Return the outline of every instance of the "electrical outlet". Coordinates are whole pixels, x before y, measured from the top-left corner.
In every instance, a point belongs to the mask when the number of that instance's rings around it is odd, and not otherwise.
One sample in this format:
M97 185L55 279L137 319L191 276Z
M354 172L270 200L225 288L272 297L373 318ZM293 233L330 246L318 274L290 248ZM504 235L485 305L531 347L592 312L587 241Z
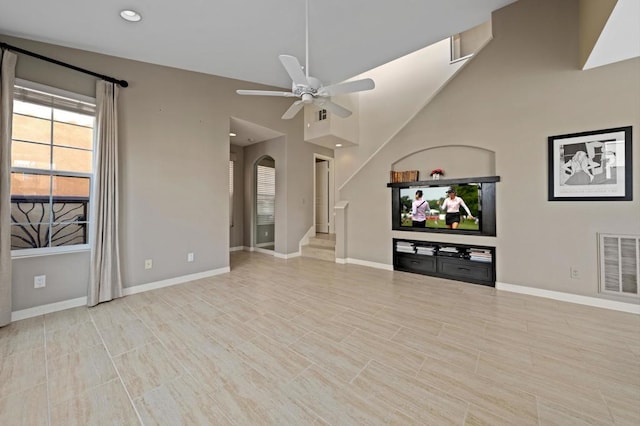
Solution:
M193 262L194 260L194 253L188 253L187 257L187 261L189 262Z
M46 287L46 275L42 275L38 276L34 276L34 288L42 288Z
M153 265L153 263L152 259L146 259L144 263L144 266L146 270L152 269Z
M580 274L578 270L574 267L570 267L570 278L573 279L578 279L580 278Z

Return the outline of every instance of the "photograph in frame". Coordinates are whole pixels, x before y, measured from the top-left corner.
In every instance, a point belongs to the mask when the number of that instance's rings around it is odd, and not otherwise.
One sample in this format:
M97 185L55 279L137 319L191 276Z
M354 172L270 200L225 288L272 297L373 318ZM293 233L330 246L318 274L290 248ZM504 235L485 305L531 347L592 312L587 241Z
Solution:
M632 201L632 153L631 146L632 130L631 126L556 136L549 136L548 141L549 169L549 201Z

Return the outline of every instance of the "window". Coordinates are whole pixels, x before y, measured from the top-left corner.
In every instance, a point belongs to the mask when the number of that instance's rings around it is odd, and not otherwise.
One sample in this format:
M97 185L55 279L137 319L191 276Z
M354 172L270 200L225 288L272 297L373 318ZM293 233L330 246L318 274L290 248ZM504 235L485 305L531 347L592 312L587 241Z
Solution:
M229 164L229 192L230 196L229 201L230 211L229 209L230 219L230 226L233 227L233 204L234 198L233 200L234 190L234 161L230 159Z
M454 35L450 37L450 49L451 55L450 59L452 63L469 58L475 53L479 51L492 37L492 25L490 20L465 31Z
M257 225L268 225L275 224L275 168L261 165L257 165Z
M93 168L93 132L95 117L95 103L93 99L28 82L17 80L14 90L13 123L11 163L11 247L21 255L51 251L59 251L59 247L88 245L89 208Z

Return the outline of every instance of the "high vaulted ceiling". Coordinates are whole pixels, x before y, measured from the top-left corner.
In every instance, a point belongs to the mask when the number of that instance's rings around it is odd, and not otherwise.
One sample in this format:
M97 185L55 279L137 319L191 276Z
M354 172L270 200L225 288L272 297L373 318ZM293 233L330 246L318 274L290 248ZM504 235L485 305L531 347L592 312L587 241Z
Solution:
M0 34L15 36L152 63L282 87L290 87L290 80L277 58L279 54L292 54L305 63L305 0L134 0L98 1L76 0L0 0ZM511 3L516 0L309 0L310 72L326 84L339 82L479 24L489 19L492 11ZM120 19L119 12L123 9L133 9L141 13L143 21L133 24Z

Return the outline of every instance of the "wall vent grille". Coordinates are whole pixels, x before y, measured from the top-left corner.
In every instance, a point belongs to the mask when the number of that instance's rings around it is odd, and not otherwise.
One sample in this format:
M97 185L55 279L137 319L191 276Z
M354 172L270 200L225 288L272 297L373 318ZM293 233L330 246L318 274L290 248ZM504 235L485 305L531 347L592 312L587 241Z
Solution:
M636 297L640 296L640 236L630 235L599 234L600 290L601 293L622 295L623 296Z

